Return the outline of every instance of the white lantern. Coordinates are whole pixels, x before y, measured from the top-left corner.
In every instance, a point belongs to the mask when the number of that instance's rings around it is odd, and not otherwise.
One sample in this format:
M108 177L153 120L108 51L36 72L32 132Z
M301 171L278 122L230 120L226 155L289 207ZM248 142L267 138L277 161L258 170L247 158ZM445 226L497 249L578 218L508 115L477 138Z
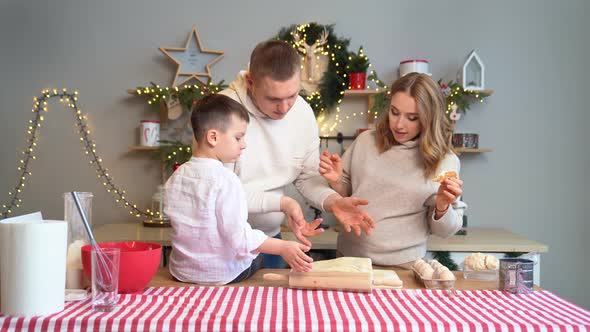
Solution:
M477 53L473 50L469 55L464 63L460 72L458 80L461 84L464 89L477 91L484 90L485 68L483 63Z

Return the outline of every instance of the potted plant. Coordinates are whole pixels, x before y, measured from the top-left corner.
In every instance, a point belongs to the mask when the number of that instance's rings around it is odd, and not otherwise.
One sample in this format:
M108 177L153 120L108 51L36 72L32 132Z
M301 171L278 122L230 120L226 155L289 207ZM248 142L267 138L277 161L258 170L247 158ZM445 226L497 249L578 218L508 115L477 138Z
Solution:
M349 53L348 62L346 66L346 71L348 75L349 79L349 88L353 90L364 90L366 85L366 72L370 65L368 57L364 55L362 46L360 46L358 53L353 52Z

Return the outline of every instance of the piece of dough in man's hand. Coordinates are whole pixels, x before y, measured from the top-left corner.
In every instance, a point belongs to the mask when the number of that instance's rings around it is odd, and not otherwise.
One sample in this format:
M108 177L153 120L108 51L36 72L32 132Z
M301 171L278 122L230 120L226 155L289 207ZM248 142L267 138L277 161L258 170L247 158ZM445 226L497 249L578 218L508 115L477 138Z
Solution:
M458 176L456 172L454 171L444 171L446 172L441 172L440 174L433 178L432 177L432 181L441 183L445 180L449 178L458 178Z

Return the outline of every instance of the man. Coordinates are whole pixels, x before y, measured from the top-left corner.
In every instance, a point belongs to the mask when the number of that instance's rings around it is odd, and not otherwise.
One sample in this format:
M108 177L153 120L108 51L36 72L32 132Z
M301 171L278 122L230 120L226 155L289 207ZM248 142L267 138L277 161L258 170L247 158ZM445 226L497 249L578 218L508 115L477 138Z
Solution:
M221 92L239 102L248 110L251 120L248 126L246 141L247 148L233 167L243 184L248 198L249 221L253 227L264 231L267 235L280 238L280 225L286 214L290 226L297 238L306 245L311 245L307 237L316 235L324 230L317 228L321 220L306 223L301 207L294 199L284 195L284 187L292 182L301 194L316 207L334 214L348 233L352 230L360 237L361 229L368 233L375 226L372 218L358 206L369 204L366 200L353 197L344 198L330 188L318 172L319 160L319 141L317 123L312 110L308 103L299 95L300 83L301 60L299 54L287 43L275 40L261 43L253 50L250 60L249 70L240 72L227 89ZM282 267L282 262L276 257L265 256L265 267Z

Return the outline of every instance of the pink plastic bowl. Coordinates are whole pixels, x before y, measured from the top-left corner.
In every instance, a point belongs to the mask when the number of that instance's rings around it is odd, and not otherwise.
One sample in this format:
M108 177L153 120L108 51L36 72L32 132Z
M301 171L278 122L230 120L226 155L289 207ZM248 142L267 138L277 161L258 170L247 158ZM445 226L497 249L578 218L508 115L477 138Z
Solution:
M156 273L160 264L162 249L161 245L153 243L134 241L128 241L126 242L113 242L99 243L100 248L119 248L121 252L118 288L120 293L133 293L142 291L148 284ZM91 245L86 245L81 248L82 260L84 271L89 280L91 279Z

